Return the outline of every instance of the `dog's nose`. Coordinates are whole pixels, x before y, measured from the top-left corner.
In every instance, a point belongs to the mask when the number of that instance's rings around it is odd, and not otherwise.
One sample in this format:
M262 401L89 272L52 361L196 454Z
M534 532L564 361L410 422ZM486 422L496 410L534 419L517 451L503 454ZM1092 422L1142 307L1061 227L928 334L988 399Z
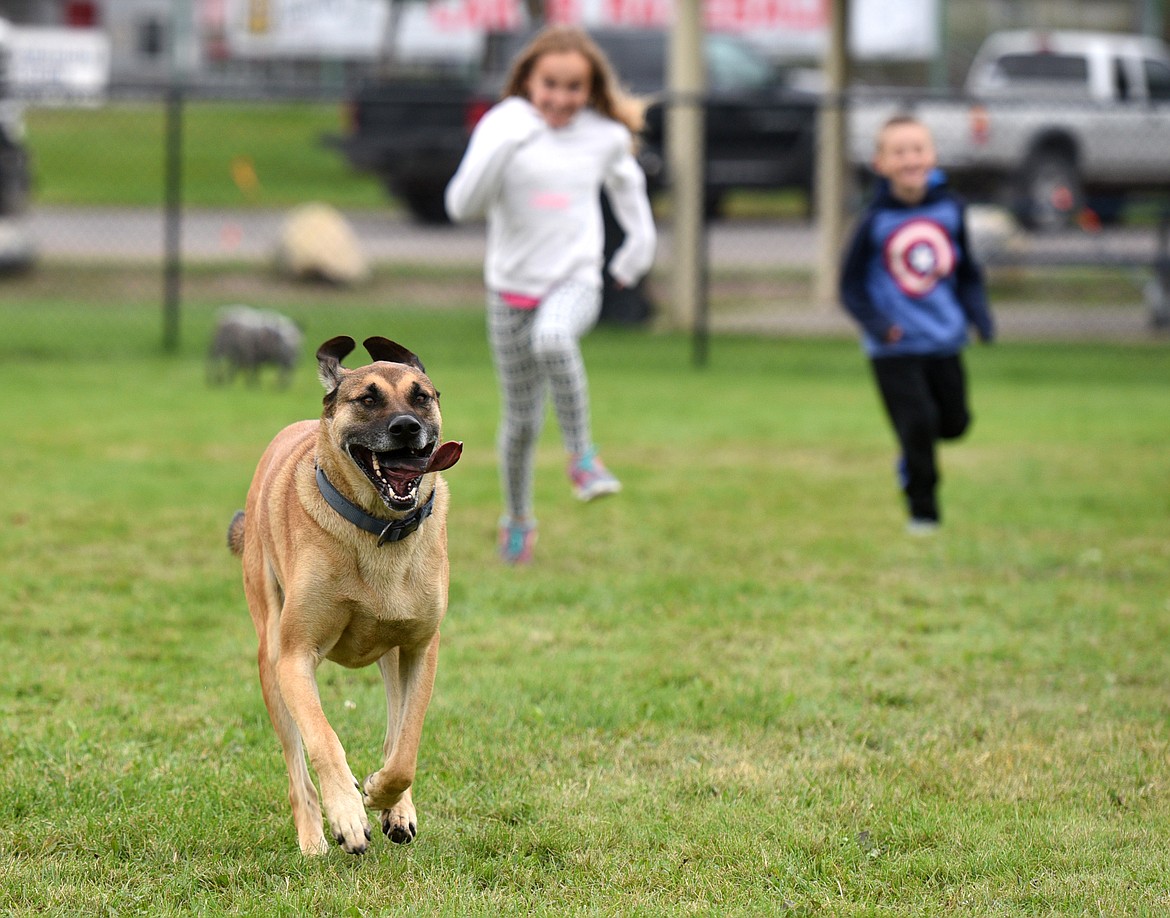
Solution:
M388 426L389 433L393 436L405 440L409 440L420 435L424 425L416 418L408 415L399 415L391 420Z

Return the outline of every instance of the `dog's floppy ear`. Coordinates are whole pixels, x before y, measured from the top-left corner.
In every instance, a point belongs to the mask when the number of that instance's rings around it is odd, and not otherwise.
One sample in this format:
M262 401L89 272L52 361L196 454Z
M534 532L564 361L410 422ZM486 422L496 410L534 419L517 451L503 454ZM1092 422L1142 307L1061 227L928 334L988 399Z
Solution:
M331 392L336 389L341 380L343 371L340 363L355 347L355 341L350 336L338 336L327 341L319 347L316 355L318 362L318 375L321 382L327 391Z
M407 348L395 342L380 336L372 336L364 340L363 345L375 361L384 361L403 364L414 367L424 373L425 369L419 358Z

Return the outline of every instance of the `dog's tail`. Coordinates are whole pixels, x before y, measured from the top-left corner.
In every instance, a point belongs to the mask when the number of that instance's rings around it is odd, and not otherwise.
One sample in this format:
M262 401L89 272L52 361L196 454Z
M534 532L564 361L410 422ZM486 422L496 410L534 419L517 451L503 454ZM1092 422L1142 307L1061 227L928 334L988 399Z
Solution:
M245 512L242 510L238 510L233 517L229 525L227 533L227 544L232 553L237 556L242 556L244 545L244 532Z

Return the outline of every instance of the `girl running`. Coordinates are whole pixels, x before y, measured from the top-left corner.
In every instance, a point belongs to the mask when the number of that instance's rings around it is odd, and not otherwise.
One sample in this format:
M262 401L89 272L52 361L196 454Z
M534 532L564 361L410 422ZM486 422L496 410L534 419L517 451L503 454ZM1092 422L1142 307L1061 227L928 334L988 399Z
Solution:
M502 416L498 442L505 510L500 527L500 555L506 563L529 563L537 534L533 505L533 467L549 389L568 458L568 472L576 497L585 501L620 491L621 484L605 467L592 440L587 380L579 346L580 338L596 324L601 305L603 253L602 189L626 237L608 267L619 285L632 286L651 268L657 238L642 172L633 155L634 135L641 127L641 106L623 93L604 54L582 29L554 25L541 31L514 60L502 98L475 127L459 168L446 189L446 211L455 222L487 216L485 272L489 339L502 392Z

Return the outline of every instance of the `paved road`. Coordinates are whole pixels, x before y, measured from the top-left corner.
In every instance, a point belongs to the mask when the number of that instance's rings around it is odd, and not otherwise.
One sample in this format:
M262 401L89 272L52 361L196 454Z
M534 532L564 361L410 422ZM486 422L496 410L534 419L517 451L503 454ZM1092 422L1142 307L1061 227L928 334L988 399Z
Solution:
M44 257L69 257L158 260L164 253L165 226L163 211L151 209L54 208L41 206L30 215L29 227ZM183 258L198 261L224 259L263 260L272 257L286 214L278 211L218 211L186 210L179 228ZM440 228L418 227L403 221L368 213L347 216L372 260L475 261L483 255L482 229L470 228Z
M29 217L30 230L43 256L156 260L162 256L164 241L164 216L159 209L59 208L40 206ZM483 258L484 233L482 226L419 226L402 217L366 212L346 214L370 258L377 262L475 263ZM743 220L714 222L709 228L708 247L713 266L808 266L816 259L817 231L814 224ZM183 257L193 260L241 259L262 260L272 256L286 214L278 211L225 211L187 210L180 225ZM1152 263L1158 246L1153 229L1113 229L1097 234L1079 233L1045 236L1015 234L1004 246L1011 257L1027 261L1092 264L1121 262ZM668 225L661 230L660 261L670 259L671 231Z
M43 256L158 260L165 244L163 212L151 209L54 208L41 206L32 213L28 224ZM377 262L475 263L483 258L484 233L482 226L420 226L400 217L368 212L346 214L370 258ZM713 266L808 266L815 261L817 237L815 224L762 221L717 221L709 227L708 246ZM278 211L219 211L187 210L180 225L183 257L193 260L239 259L262 260L272 256L285 215ZM1015 235L1006 244L1012 256L1027 261L1080 263L1153 262L1156 249L1156 233L1147 229L1121 229L1094 234L1078 233L1049 236ZM669 260L671 237L669 226L663 228L659 259Z
M162 256L164 243L164 216L159 210L38 207L28 221L39 250L46 257L70 257L156 260ZM383 214L363 212L346 215L370 259L376 262L471 263L482 261L484 246L483 226L419 226L404 218ZM260 260L272 257L285 215L277 211L188 211L183 214L180 233L183 258L194 260L236 259ZM815 253L815 233L805 224L782 225L763 221L755 223L722 223L712 226L709 246L713 263L731 265L773 264L794 265L811 263ZM659 258L670 257L670 232L664 229Z
M29 217L29 228L42 257L159 261L164 251L164 217L158 209L57 208L41 206ZM362 212L346 215L372 262L384 263L480 264L484 254L483 226L420 226L396 215ZM712 268L812 266L817 254L817 231L814 224L740 220L715 222L709 227L708 248ZM1157 250L1157 233L1152 229L1114 229L1095 234L1075 232L1064 235L1040 236L1015 233L996 248L1000 259L1022 263L1105 264L1153 265ZM276 211L186 211L181 224L182 253L185 261L270 260L274 252L286 214ZM1112 311L1084 311L1072 324L1069 311L1061 311L1061 304L1038 304L1004 319L1026 337L1043 337L1045 332L1059 327L1066 337L1130 337L1148 335L1150 315L1147 306L1134 302ZM800 332L809 321L840 329L842 317L837 311L832 316L808 313L786 319L778 314L769 321ZM672 236L668 226L662 228L657 263L670 265ZM750 330L758 319L745 319L744 330Z

